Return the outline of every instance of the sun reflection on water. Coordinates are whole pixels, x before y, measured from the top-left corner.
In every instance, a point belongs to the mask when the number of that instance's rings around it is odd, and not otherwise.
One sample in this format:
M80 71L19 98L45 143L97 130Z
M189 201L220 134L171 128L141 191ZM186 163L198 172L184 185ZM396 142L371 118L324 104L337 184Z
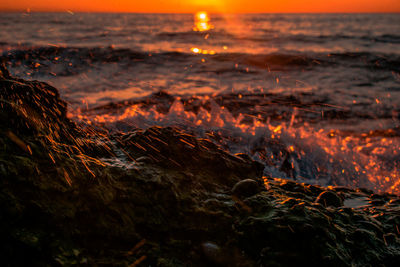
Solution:
M210 19L208 13L203 11L199 12L197 12L194 19L195 21L195 25L193 29L194 31L198 31L203 32L201 31L206 31L210 30L214 28L212 24L210 23Z
M210 18L207 12L201 11L202 12L197 12L194 16L194 24L193 31L200 32L208 31L214 28L214 27L210 22ZM194 53L197 54L214 55L216 51L212 50L202 49L197 47L193 47L189 50ZM209 35L208 32L203 39L208 39Z
M196 54L213 55L215 54L215 51L213 50L209 50L203 49L205 50L196 47L192 47L191 50L192 52Z

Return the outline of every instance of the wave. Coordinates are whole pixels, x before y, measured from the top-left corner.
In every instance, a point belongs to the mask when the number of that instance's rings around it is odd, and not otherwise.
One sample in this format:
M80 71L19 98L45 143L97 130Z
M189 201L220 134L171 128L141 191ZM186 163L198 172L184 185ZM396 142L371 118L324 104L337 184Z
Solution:
M400 163L398 158L400 141L400 128L389 129L366 132L361 131L357 132L323 129L317 127L304 121L298 109L290 105L300 100L289 96L285 98L275 95L269 95L269 100L259 95L246 96L240 99L244 105L250 100L258 99L263 100L266 105L275 101L274 108L284 105L291 108L285 119L279 118L275 120L263 118L260 114L267 115L262 110L257 114L247 114L232 101L233 95L215 96L211 98L207 96L182 99L175 98L165 92L160 92L138 101L105 106L72 114L74 119L99 127L103 127L112 132L123 132L138 128L147 128L155 125L162 126L174 126L204 137L211 139L225 149L233 153L246 153L255 159L265 164L264 174L273 177L285 177L308 183L327 185L343 185L351 187L365 187L381 192L400 192L399 183L400 176L399 171ZM229 102L233 105L235 109L229 109ZM310 107L311 103L302 105Z
M197 31L189 30L191 31L171 32L162 32L157 34L156 37L162 39L181 39L188 40L188 38L192 38L203 39L207 35L212 36L212 38L216 38L220 39L227 40L235 39L235 35L227 32L228 31L222 30L211 29L211 30L201 32Z
M63 65L63 68L59 68L52 70L56 75L63 76L72 75L91 67L95 64L116 63L123 65L147 64L158 65L168 62L185 62L192 63L197 61L199 56L192 53L174 52L165 52L151 53L124 48L102 47L69 47L41 46L39 47L21 47L17 49L8 50L3 52L1 59L9 62L10 67L17 66L23 66L44 72L49 71L49 66L54 65ZM212 55L200 55L212 61L216 64L214 70L217 73L223 72L238 71L232 68L228 68L222 63L229 62L251 66L260 69L279 70L295 68L295 69L304 68L331 66L341 66L393 71L397 73L400 68L400 55L381 54L362 52L355 52L353 53L310 53L298 54L285 53L263 54L231 53L223 53Z
M368 44L375 43L385 43L400 44L400 35L391 34L373 35L363 35L359 36L355 35L344 35L340 34L326 35L315 35L317 36L303 34L287 35L268 34L263 36L260 38L248 38L248 40L262 42L270 42L272 41L277 43L296 42L305 43L322 44L339 41L348 41L353 42L358 40L367 42Z
M113 101L108 103L86 108L85 112L89 113L93 112L97 114L118 113L123 110L132 106L139 106L143 109L148 109L153 107L159 112L164 113L168 112L176 101L181 101L185 112L192 112L196 114L201 110L210 112L214 104L225 109L235 117L245 114L243 119L251 122L255 118L264 122L289 123L292 117L294 111L296 114L296 122L292 122L293 125L316 124L329 122L331 124L338 120L344 127L340 132L342 134L358 135L359 122L394 120L399 120L400 109L394 107L389 104L384 103L380 103L379 110L371 109L371 103L376 102L373 96L363 101L352 106L341 106L333 104L331 99L324 95L317 94L312 92L282 93L251 92L243 91L234 93L226 92L210 95L206 94L188 95L173 95L166 91L159 91L142 97L127 99L120 101ZM385 136L385 134L400 137L400 128L390 124L385 130L392 129L390 132L380 133L379 130L369 130L368 136ZM350 126L356 122L355 128ZM338 126L335 127L339 130Z
M202 32L191 31L171 32L161 32L156 35L157 39L172 41L182 40L188 42L195 40L197 41L204 41L204 37L208 35L213 39L223 41L229 40L244 41L248 41L260 43L283 43L294 42L312 44L321 44L344 41L352 43L357 40L366 42L370 44L373 43L385 43L400 44L400 35L394 34L361 35L333 34L328 35L326 34L315 35L299 34L287 34L287 33L269 29L263 29L258 33L250 35L241 33L242 34L236 34L230 33L224 30L220 30L212 29L213 30Z

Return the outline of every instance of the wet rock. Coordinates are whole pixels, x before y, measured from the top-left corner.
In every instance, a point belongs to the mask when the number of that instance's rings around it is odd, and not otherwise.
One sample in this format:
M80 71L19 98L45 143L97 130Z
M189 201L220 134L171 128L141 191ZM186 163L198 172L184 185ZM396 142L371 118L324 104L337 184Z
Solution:
M213 242L203 242L201 246L202 253L206 260L206 264L203 264L203 266L209 266L244 267L248 267L255 266L255 263L243 256L241 252L235 247L228 247L222 248Z
M310 185L306 185L305 187L306 191L313 195L318 196L323 190L320 186Z
M361 192L365 194L369 195L373 194L373 191L369 189L363 188L359 188L355 190L358 192Z
M299 200L297 200L291 197L288 198L281 202L282 205L285 205L289 207L293 207L295 205L299 203Z
M142 156L138 158L137 157L136 162L141 163L145 163L149 164L154 163L154 160L152 158L144 156Z
M294 191L300 187L300 184L295 182L291 180L285 179L281 179L280 187L286 190Z
M209 261L212 263L216 264L220 264L221 262L221 257L222 251L220 247L216 244L212 242L206 242L201 244L202 251L204 255L207 259Z
M0 78L3 79L7 79L11 78L11 77L8 70L5 66L4 62L3 61L0 65Z
M233 201L224 201L218 200L214 198L210 198L212 199L208 199L205 201L203 203L204 208L205 208L210 211L214 211L218 212L219 211L223 211L225 212L229 210L233 205Z
M235 184L233 188L232 189L232 194L238 197L244 198L252 196L260 192L260 185L255 180L251 179L245 179Z
M394 244L398 243L398 236L397 238L396 234L392 233L388 233L388 234L383 235L384 240L387 245L396 245Z
M339 207L343 206L343 201L339 196L339 195L332 191L324 191L318 196L315 202L320 204L326 207L330 206L335 207Z
M371 205L377 206L381 206L386 204L386 201L382 199L373 199L369 201Z
M238 157L239 157L245 160L251 160L251 158L248 154L242 153L238 153L234 155Z
M207 170L211 172L214 177L220 183L224 182L228 186L232 186L243 178L258 177L262 175L263 165L250 159L243 159L229 154L207 139L200 139L191 134L185 133L179 129L172 127L156 127L151 127L146 130L138 130L132 133L129 133L117 139L118 145L126 151L134 158L139 158L143 156L149 157L158 165L168 168L188 170L194 174ZM237 179L229 179L234 176Z

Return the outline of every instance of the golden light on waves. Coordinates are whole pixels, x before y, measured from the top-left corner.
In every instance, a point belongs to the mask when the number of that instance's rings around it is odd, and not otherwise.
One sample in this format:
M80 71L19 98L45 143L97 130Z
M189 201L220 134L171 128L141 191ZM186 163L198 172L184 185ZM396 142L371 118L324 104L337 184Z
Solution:
M207 12L202 11L200 12L195 13L194 18L194 26L193 31L202 32L210 30L214 28L214 27L210 22L210 18ZM203 54L208 55L208 54L212 55L216 54L214 50L210 50L202 49L197 47L193 47L192 46L191 51L196 54ZM208 39L209 35L208 32L203 39Z
M213 25L211 23L210 25L210 20L209 16L207 12L201 11L203 12L197 12L195 15L195 25L193 29L195 31L207 31L213 29Z
M216 53L214 50L207 50L203 49L205 50L196 47L192 47L191 50L192 52L196 54L213 55Z

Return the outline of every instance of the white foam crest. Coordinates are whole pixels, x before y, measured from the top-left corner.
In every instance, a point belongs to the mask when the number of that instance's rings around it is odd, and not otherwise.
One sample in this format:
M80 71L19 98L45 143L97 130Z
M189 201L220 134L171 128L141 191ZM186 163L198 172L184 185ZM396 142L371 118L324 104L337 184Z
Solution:
M147 128L155 125L164 126L175 126L195 132L200 136L206 136L213 139L226 149L233 153L246 153L256 159L265 163L264 174L276 177L291 178L308 183L326 185L338 185L369 188L379 192L385 191L395 193L400 193L400 173L399 169L400 143L399 138L367 137L334 134L332 130L316 129L306 123L300 127L293 127L294 117L287 123L275 124L268 122L262 122L255 116L252 123L244 123L245 114L240 114L235 117L225 108L217 105L214 101L210 102L210 111L201 107L198 112L186 111L182 101L176 100L170 108L168 113L159 113L155 106L144 109L140 104L129 106L121 114L111 114L87 116L77 115L81 119L93 123L100 123L112 128L127 130L134 128Z

